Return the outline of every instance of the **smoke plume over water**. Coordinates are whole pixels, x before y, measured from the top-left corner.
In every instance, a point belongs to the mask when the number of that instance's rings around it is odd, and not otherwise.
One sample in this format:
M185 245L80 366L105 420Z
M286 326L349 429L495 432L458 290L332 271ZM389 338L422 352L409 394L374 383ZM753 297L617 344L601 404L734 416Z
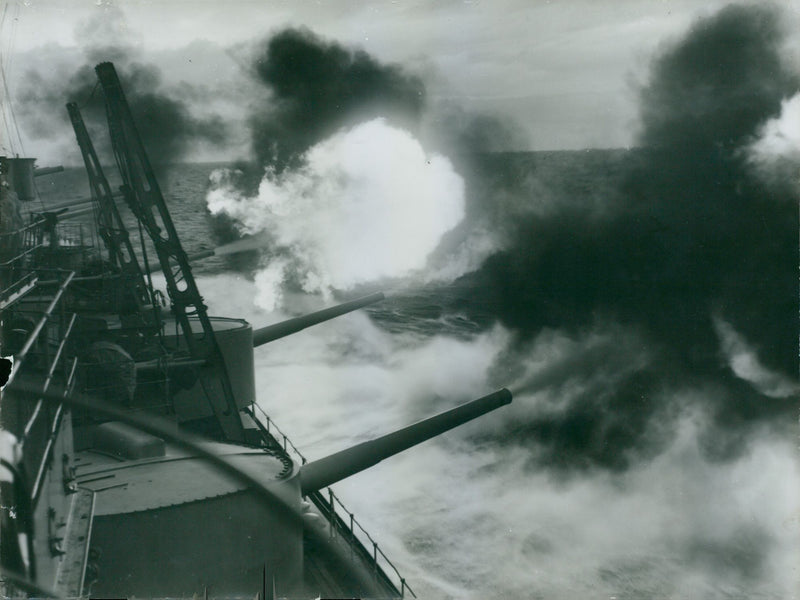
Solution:
M800 564L798 527L800 476L796 446L798 185L784 174L798 167L794 130L799 76L783 58L780 12L760 6L731 6L698 23L657 57L641 93L640 147L614 156L615 177L600 169L584 197L566 181L488 181L479 195L456 201L461 184L444 158L435 166L408 132L380 120L349 128L344 117L290 142L265 150L262 159L277 161L254 195L240 191L234 172L218 176L208 205L235 217L247 233L266 231L272 258L252 282L211 281L225 291L239 285L271 311L288 278L307 291L342 289L388 276L401 277L423 267L438 244L456 232L480 246L478 254L496 251L477 269L425 296L389 300L384 306L331 323L311 337L294 336L258 357L258 386L269 400L268 409L314 459L505 385L516 392L511 406L336 485L366 525L382 533L381 547L400 564L423 597L618 597L786 598L796 593ZM366 131L374 143L351 164L349 151ZM456 276L472 263L439 248L438 259L457 263ZM421 224L426 226L416 255L404 245ZM402 170L382 183L369 180L385 165ZM411 314L417 327L396 325ZM400 166L401 146L412 159ZM615 189L597 196L611 178ZM428 182L413 194L413 180ZM366 247L352 239L364 231Z
M352 50L331 42L324 41L307 29L285 29L265 40L258 49L253 68L256 78L272 92L264 105L260 105L251 117L254 149L259 165L269 165L279 171L288 166L297 166L298 159L311 147L343 127L349 127L381 116L408 129L416 124L424 103L424 86L418 78L405 72L398 65L382 65L362 50Z
M474 114L454 105L427 107L424 80L397 64L383 64L360 48L350 48L321 38L306 28L286 28L255 44L250 61L250 76L265 93L254 99L248 121L251 129L252 163L241 165L240 173L218 174L212 182L214 224L221 242L227 242L252 228L253 217L241 202L235 211L231 202L220 202L221 193L230 198L251 198L273 192L290 199L301 187L306 194L312 187L321 193L325 185L344 190L333 171L319 172L320 161L313 165L307 163L345 138L360 137L359 155L350 154L345 160L351 164L336 169L361 174L344 180L381 181L395 217L400 216L395 209L404 204L404 214L388 237L386 248L371 247L378 261L385 262L374 277L397 277L424 266L424 258L437 246L430 231L438 231L438 237L455 226L460 219L450 207L463 195L462 186L444 171L453 169L434 151L457 152L494 151L514 137L514 126L490 115ZM490 236L468 236L459 247L460 259L432 265L424 279L451 279L475 267L495 247ZM400 134L387 134L394 129L410 139L404 148L411 149L410 140L424 139L425 152L430 155L430 168L420 169L421 148L412 152L380 149L384 138L398 150ZM362 215L359 236L371 236L374 240L387 231L388 223L376 226L382 219L374 213ZM280 282L289 263L282 252L280 261L259 272L260 281ZM322 273L323 281L316 288L350 286L362 277L326 282ZM413 211L420 208L415 232L407 231ZM435 212L450 213L443 228ZM388 268L388 253L395 255L391 261L397 268ZM310 201L304 205L312 213L317 211ZM348 193L363 194L364 190L349 189ZM419 236L419 249L410 247ZM398 245L397 238L405 235L403 245ZM375 138L365 143L368 131ZM386 127L367 124L378 121Z
M294 279L304 291L329 293L333 289L346 290L356 285L391 277L401 277L424 267L427 256L437 245L441 236L463 218L463 182L446 158L438 155L427 155L419 143L406 132L392 127L379 118L339 133L313 147L303 158L303 167L278 174L270 170L260 184L257 197L242 196L231 182L232 173L222 171L215 173L207 200L211 214L224 213L235 218L247 233L268 232L275 242L275 259L257 277L261 287L260 297L266 308L273 308L279 300L281 286L288 277Z
M239 171L217 171L212 178L207 205L220 230L232 223L239 233L264 233L263 263L255 276L259 286L259 301L269 308L279 305L285 287L329 295L333 289L345 290L364 283L416 274L426 278L454 278L475 265L474 255L487 255L487 244L462 250L461 266L437 266L423 275L428 259L444 236L461 222L465 212L464 183L447 158L422 147L417 134L426 100L423 82L398 65L382 64L362 50L347 48L322 39L306 29L284 29L257 46L251 66L253 77L265 87L265 97L256 101L250 119L255 167L248 166ZM461 110L461 129L490 129L489 125L470 127L470 116ZM484 121L500 132L501 126L485 117ZM254 173L263 174L256 185Z
M55 68L48 64L30 70L25 76L19 96L22 120L28 133L40 139L68 140L70 149L74 147L74 134L65 128L66 102L71 101L78 104L101 160L109 160L112 155L107 135L106 116L102 91L98 86L94 67L101 62L114 62L140 135L151 163L161 171L162 165L182 162L197 144L220 145L226 140L227 128L218 114L196 114L188 99L192 94L191 85L184 83L179 94L177 86L166 85L158 67L143 60L141 51L127 28L124 15L119 8L109 8L102 15L86 20L77 28L76 37L88 41L82 50L86 63L77 70L72 65L69 69Z
M677 387L710 386L718 391L695 399L710 416L707 451L719 459L744 452L753 430L797 416L794 397L766 398L756 384L727 363L723 346L730 349L729 329L772 380L788 382L781 389L792 389L797 376L797 185L772 186L752 164L750 146L766 131L798 90L798 77L782 59L780 17L770 8L732 6L695 25L686 37L657 58L642 93L642 148L629 152L620 190L599 213L583 211L570 204L518 220L506 249L490 258L478 272L461 280L475 292L461 307L469 312L489 309L518 335L523 348L553 328L584 344L601 322L615 322L640 338L639 348L609 347L609 355L647 360L647 364L611 386L589 386L561 413L514 425L514 432L528 437L534 447L547 447L542 463L550 465L620 467L638 454L645 457L661 451L669 438L650 435L650 425L682 410L670 400ZM593 378L594 367L570 371L565 381Z

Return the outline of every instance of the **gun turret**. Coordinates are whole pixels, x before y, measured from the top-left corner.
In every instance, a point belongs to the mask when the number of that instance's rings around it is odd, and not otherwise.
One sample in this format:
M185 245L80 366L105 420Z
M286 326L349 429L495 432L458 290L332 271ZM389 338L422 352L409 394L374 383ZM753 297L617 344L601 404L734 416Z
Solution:
M253 346L256 347L300 331L308 327L356 310L384 299L384 294L379 292L312 313L260 328L253 332Z
M421 421L371 441L365 442L302 466L300 473L302 495L307 495L366 469L389 457L500 407L512 402L512 393L504 388L493 393Z

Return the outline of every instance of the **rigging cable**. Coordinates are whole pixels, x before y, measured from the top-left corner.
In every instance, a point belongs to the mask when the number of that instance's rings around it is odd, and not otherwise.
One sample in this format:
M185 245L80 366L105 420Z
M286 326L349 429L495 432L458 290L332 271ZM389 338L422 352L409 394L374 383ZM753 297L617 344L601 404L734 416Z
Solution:
M15 43L20 9L18 4L14 4L14 14L11 20L12 24L11 36L10 34L6 55L6 61L4 66L10 77L11 71L11 63L14 55L13 52L13 47Z
M7 106L9 103L9 95L5 77L5 72L2 63L2 59L0 56L0 76L2 76L3 88L3 99L0 108L2 112L3 128L7 135L1 136L4 141L7 137L10 146L6 146L5 141L2 142L2 147L8 151L10 156L14 156L14 144L11 138L11 128L9 122L9 116Z
M83 103L79 105L79 109L83 110L83 109L87 107L93 98L99 86L99 81L97 81L92 89L92 90L89 95Z
M10 148L6 148L14 155L17 154L14 142L11 138L12 131L16 134L19 150L24 157L25 150L12 102L7 81L6 70L10 63L13 52L13 46L15 42L17 15L11 19L14 23L7 47L0 58L0 79L2 79L4 103L3 104L3 120L9 140ZM4 30L8 15L8 4L6 4L3 11L2 20L0 20L0 31ZM14 129L9 126L9 117ZM19 7L15 6L18 13Z
M3 126L3 131L10 133L11 129L9 125L8 120L6 108L6 103L4 100L2 103L2 107L0 107L2 114ZM7 150L10 156L14 155L13 143L10 138L8 139L10 146L6 146L6 145L3 141L2 146L6 151ZM4 98L8 96L4 91ZM2 137L5 139L6 135ZM0 70L2 67L0 64ZM3 76L3 82L5 79Z
M7 67L9 62L8 55L10 53L13 42L11 35L8 38L8 43L5 48L2 49L2 60L0 63L5 67ZM5 25L8 14L8 4L4 4L2 16L0 19L0 31L5 31Z

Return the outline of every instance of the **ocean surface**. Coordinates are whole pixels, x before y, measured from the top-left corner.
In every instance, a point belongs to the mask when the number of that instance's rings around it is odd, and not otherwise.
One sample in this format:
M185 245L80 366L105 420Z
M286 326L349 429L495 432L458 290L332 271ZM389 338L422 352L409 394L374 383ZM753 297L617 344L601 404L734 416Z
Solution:
M362 282L351 288L310 294L290 279L283 283L280 302L267 310L259 300L264 281L257 276L281 257L274 248L206 259L192 268L212 314L246 318L257 327L371 291L386 290L386 301L255 350L258 402L309 460L313 460L508 385L516 393L513 404L334 485L335 491L400 570L418 598L605 598L797 598L800 570L800 481L793 416L782 426L780 418L764 418L753 428L735 430L748 441L732 453L709 452L727 442L711 424L706 397L726 394L732 378L722 351L713 360L724 375L650 384L648 378L666 360L652 334L626 313L587 308L587 315L573 320L587 302L582 291L572 305L534 296L518 281L497 285L496 273L537 253L537 247L505 244L523 215L546 221L556 211L601 215L617 200L626 152L507 154L453 161L467 182L466 217L443 238L426 272ZM190 254L228 241L218 220L206 210L210 174L224 165L173 165L160 179L185 251ZM79 168L36 181L45 203L89 196L85 176ZM465 248L479 248L450 276L443 275ZM547 319L533 324L517 314L540 309ZM572 280L570 271L557 271L538 282ZM640 405L619 404L624 388ZM485 264L483 259L502 251L506 260ZM762 402L787 403L786 396L772 395ZM502 310L514 301L514 315Z

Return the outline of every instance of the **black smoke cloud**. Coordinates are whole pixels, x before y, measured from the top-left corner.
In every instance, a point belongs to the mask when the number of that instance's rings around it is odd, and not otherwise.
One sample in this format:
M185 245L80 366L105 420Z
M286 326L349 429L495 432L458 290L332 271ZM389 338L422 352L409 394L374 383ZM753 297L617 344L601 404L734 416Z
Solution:
M306 28L287 28L271 35L256 44L249 66L250 74L259 86L267 92L254 100L249 118L253 161L236 164L236 173L232 177L233 183L247 195L255 194L266 167L277 173L300 166L304 152L341 128L381 116L398 125L413 130L417 128L425 102L425 89L422 81L399 66L382 64L364 51L324 40ZM223 214L209 217L217 243L227 243L240 237L236 222ZM259 259L257 251L225 257L232 269L248 271L255 269Z
M226 140L227 130L222 119L217 115L199 117L194 115L186 100L192 95L186 84L177 92L178 86L165 85L159 67L140 60L140 53L129 38L122 13L112 11L112 17L94 18L83 23L77 28L76 37L91 41L82 50L85 63L81 66L57 64L61 61L48 50L49 59L29 70L23 78L19 96L22 120L29 135L42 139L70 139L70 147L74 146L65 104L71 100L78 104L101 159L111 156L102 91L98 86L94 68L100 62L113 62L121 80L125 94L151 162L156 166L180 162L196 143L219 145Z
M797 73L791 73L781 56L781 45L785 37L776 10L768 7L753 8L733 5L720 12L715 18L698 24L683 42L662 56L654 65L649 83L642 91L641 118L643 127L640 139L642 145L648 147L686 148L691 152L707 148L719 147L729 149L738 148L753 135L766 118L778 115L781 100L796 91L798 83Z
M520 349L551 329L580 340L603 320L621 324L641 338L641 354L649 357L648 364L609 386L585 384L598 367L572 371L568 378L584 384L565 409L513 424L515 437L533 440L542 463L555 467L624 469L634 460L657 453L669 439L668 423L674 414L688 409L676 399L690 397L713 421L701 440L710 458L726 459L742 451L757 426L796 418L796 402L766 397L731 372L720 346L713 319L722 318L745 338L764 365L793 379L797 377L798 251L798 188L765 185L749 165L746 150L765 121L779 114L782 101L800 90L798 77L781 58L781 17L777 9L761 6L729 6L710 18L698 22L683 39L666 50L653 62L650 78L641 91L641 147L625 154L617 189L601 211L589 210L579 202L568 202L548 212L515 219L506 249L490 257L480 270L456 282L470 290L471 300L450 307L477 315L489 313L517 333ZM686 389L705 390L697 394L677 394Z
M260 166L268 165L277 170L296 166L302 153L340 128L377 117L383 117L397 125L417 133L425 112L430 112L430 127L435 130L436 145L453 152L495 151L521 145L517 130L512 124L492 115L473 113L452 102L431 106L427 103L425 83L421 77L396 64L383 64L361 49L347 47L321 38L309 30L289 28L278 32L259 43L252 61L251 71L256 80L267 88L270 94L257 103L250 118L253 148Z
M432 145L457 163L464 163L458 167L465 172L471 169L470 156L475 153L495 153L524 148L527 144L520 134L520 129L511 120L490 114L470 111L453 101L446 100L437 102L428 108L426 116L426 134Z
M271 93L251 116L253 148L260 165L269 165L278 170L295 165L303 152L341 127L380 116L405 127L415 129L425 103L425 89L422 81L399 66L381 64L362 50L351 49L323 40L307 29L287 29L277 33L260 44L253 65L253 74Z
M186 103L174 97L165 89L159 69L155 66L135 61L123 48L109 48L104 51L93 51L93 57L113 56L116 69L121 81L132 114L150 160L155 165L166 165L180 161L195 143L202 142L217 145L223 144L226 139L226 128L222 119L216 115L201 118L194 116ZM82 67L70 81L65 92L67 97L78 101L85 118L104 124L105 117L102 90L96 88L95 61Z

